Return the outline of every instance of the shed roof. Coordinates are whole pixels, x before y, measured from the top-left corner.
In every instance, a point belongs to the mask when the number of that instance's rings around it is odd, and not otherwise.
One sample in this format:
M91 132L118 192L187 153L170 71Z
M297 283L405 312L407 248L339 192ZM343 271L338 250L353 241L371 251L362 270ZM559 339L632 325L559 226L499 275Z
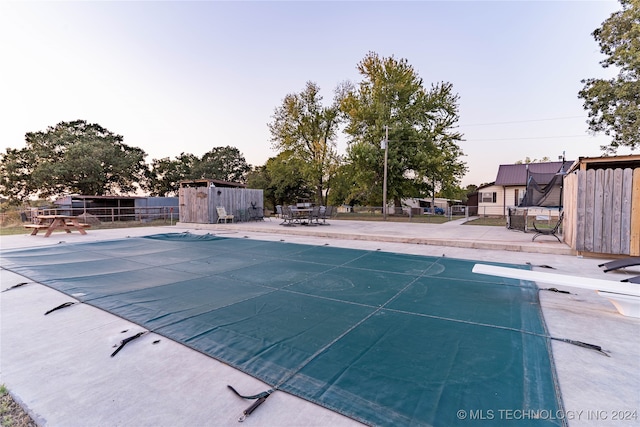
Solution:
M595 169L636 168L640 167L640 155L622 155L618 156L588 157L580 157L572 166L568 171L572 171L577 169L584 170Z
M233 187L246 188L246 184L239 183L207 178L201 178L203 179L186 180L180 181L180 187L206 187L210 186L221 187Z
M495 181L495 185L505 186L526 185L527 181L527 167L531 173L543 173L554 174L558 172L563 165L562 161L556 162L535 163L523 164L514 164L500 165L497 176ZM567 171L574 162L573 160L564 162L564 170Z
M60 197L54 201L54 204L65 205L70 204L74 201L80 200L84 201L89 202L96 200L125 200L144 199L148 197L144 196L138 196L116 195L104 195L100 196L84 195L72 194L74 195L69 195Z

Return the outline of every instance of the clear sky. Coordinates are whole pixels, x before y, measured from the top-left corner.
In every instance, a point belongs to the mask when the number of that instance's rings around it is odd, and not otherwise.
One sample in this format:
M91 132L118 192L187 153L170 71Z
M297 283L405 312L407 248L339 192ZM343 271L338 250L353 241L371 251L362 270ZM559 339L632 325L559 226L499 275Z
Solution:
M318 83L327 102L332 99L335 87L344 80L361 81L355 66L370 51L408 60L429 87L432 82L449 81L460 96L460 130L466 138L461 144L469 171L462 184L479 184L495 180L498 165L547 156L555 161L565 150L567 159L600 155L599 146L608 143L607 137L587 134L586 114L577 95L584 78L613 76L613 72L598 65L603 58L591 33L613 12L622 9L618 1L546 1L296 2L143 1L139 2L0 2L0 149L24 147L25 132L41 131L62 121L84 119L123 136L126 144L144 149L149 158L175 157L184 152L200 156L214 147L230 145L238 148L250 165L262 165L273 155L267 124L287 93L301 92L307 80ZM344 153L345 143L341 139L338 149Z

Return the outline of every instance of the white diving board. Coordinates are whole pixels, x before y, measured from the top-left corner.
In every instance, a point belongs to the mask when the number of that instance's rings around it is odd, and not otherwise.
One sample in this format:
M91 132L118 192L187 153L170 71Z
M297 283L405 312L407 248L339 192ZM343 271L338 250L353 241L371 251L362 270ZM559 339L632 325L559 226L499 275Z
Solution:
M640 318L640 286L636 284L623 282L589 278L526 270L503 267L484 264L475 264L472 270L474 273L546 283L556 285L573 287L597 291L599 295L609 300L618 310L622 314L629 317Z

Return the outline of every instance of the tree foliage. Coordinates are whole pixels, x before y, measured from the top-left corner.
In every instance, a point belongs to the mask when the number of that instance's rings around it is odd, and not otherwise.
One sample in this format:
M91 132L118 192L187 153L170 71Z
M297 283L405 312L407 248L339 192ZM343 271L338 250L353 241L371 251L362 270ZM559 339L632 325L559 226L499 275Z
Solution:
M549 162L551 161L549 157L545 156L540 159L535 158L533 159L527 156L524 160L519 160L514 163L517 164L522 164L541 163Z
M232 182L244 183L248 172L251 171L251 167L237 148L229 146L223 147L214 147L200 158L192 154L182 153L173 160L169 158L154 159L151 166L151 171L148 188L152 195L161 196L177 195L180 181L185 180L209 178Z
M458 95L454 93L452 85L444 82L432 85L428 90L424 88L422 80L406 59L384 58L370 52L357 66L363 79L356 88L351 84L345 85L341 109L346 116L347 124L345 131L350 137L348 149L348 162L352 164L351 176L354 184L349 198L356 199L368 204L382 204L384 152L379 143L385 138L385 126L388 126L389 141L388 148L388 196L399 207L402 198L427 196L455 187L466 170L464 163L459 160L463 153L457 144L463 136L454 129L458 118Z
M339 122L339 103L337 97L330 106L322 106L323 98L320 94L320 89L314 82L307 82L305 89L299 93L288 94L284 99L281 106L275 109L272 122L268 124L272 137L273 148L281 153L288 152L287 158L299 160L300 171L305 180L315 189L315 203L320 204L326 204L327 183L336 169L339 161L336 151L336 140Z
M148 186L147 188L152 196L176 196L178 193L180 181L193 177L193 171L199 159L194 155L183 152L173 160L169 158L155 159L152 162Z
M23 199L36 194L45 197L74 193L89 195L124 194L134 192L145 183L147 169L144 159L146 155L143 150L125 145L122 136L113 133L97 124L90 124L83 120L70 122L62 122L44 131L26 133L25 137L26 145L25 149L7 149L1 158L1 172L0 192L14 199Z
M247 182L248 186L252 188L264 189L264 197L267 202L267 205L274 209L278 205L286 205L295 203L300 199L305 199L310 197L313 193L303 176L302 170L305 166L304 162L294 155L289 151L284 151L275 157L268 159L265 165L257 168L249 174Z
M327 202L328 205L338 205L347 204L353 206L361 203L361 201L352 197L353 192L352 189L356 186L355 173L356 172L351 163L342 162L344 164L339 165L331 181L332 182L331 189Z
M584 107L589 113L588 127L593 133L603 132L612 138L610 145L601 147L604 151L615 153L619 147L627 147L634 149L640 147L640 0L621 0L622 10L614 13L597 29L592 33L599 45L602 53L607 56L600 64L605 68L615 65L619 70L617 77L608 80L592 78L583 80L584 87L579 93L579 97L584 99Z
M199 178L209 178L222 180L232 182L245 183L247 173L251 170L251 166L247 163L243 155L237 148L229 146L224 147L215 147L203 155L195 165L190 178L196 179Z

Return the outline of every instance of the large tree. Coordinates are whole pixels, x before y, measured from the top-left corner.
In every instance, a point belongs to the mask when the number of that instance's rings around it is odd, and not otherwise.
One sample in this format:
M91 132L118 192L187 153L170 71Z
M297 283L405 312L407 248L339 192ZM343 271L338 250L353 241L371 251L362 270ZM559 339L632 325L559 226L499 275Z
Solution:
M303 161L294 156L292 152L288 151L284 151L275 157L268 159L265 165L257 168L249 174L247 181L248 185L252 188L264 189L264 197L269 207L274 208L278 205L286 205L294 203L300 199L309 198L313 193L303 176L302 171L305 166Z
M1 157L1 174L0 191L14 199L22 199L35 194L45 197L71 193L78 193L86 195L99 195L129 193L134 192L145 183L147 168L144 159L146 155L143 150L123 144L123 137L108 130L97 124L90 124L83 120L68 122L62 122L44 131L30 132L25 135L26 146L23 150L9 149Z
M398 208L402 198L432 196L440 190L456 186L466 170L465 164L458 159L463 155L457 144L463 136L454 129L458 118L458 97L450 83L438 83L425 90L422 80L406 59L383 58L374 53L370 53L359 63L357 68L363 79L357 86L346 86L341 108L347 118L346 132L350 137L348 149L348 160L352 165L351 175L354 183L350 197L366 203L380 205L382 201L384 152L380 144L385 137L388 126L388 196Z
M165 158L153 160L151 170L148 189L154 195L162 196L177 195L180 181L184 180L208 178L232 182L244 183L248 172L251 171L251 167L237 148L226 145L226 147L214 147L200 158L192 154L182 153L174 159Z
M243 183L245 182L247 173L251 170L251 166L247 163L244 157L237 148L229 146L223 147L215 147L203 155L195 165L191 178L209 178L222 180L226 181Z
M173 160L169 158L155 159L152 162L148 186L147 188L152 196L176 196L178 193L180 181L193 177L193 171L199 160L197 156L187 153L182 153Z
M272 122L268 124L272 137L273 148L280 153L288 152L288 155L301 161L302 175L315 190L315 203L320 204L326 204L327 182L335 171L339 159L336 152L336 139L339 122L339 101L336 97L329 106L323 106L319 88L314 82L307 82L305 89L299 93L288 94L284 99L281 106L275 109Z
M593 133L603 132L612 138L610 145L600 147L606 152L615 153L619 147L628 147L633 149L640 147L640 0L621 0L622 10L614 13L597 29L593 33L602 53L607 56L600 64L604 67L615 66L619 70L617 76L609 80L592 78L581 81L586 85L579 93L579 97L584 99L584 107L589 113L588 127Z

